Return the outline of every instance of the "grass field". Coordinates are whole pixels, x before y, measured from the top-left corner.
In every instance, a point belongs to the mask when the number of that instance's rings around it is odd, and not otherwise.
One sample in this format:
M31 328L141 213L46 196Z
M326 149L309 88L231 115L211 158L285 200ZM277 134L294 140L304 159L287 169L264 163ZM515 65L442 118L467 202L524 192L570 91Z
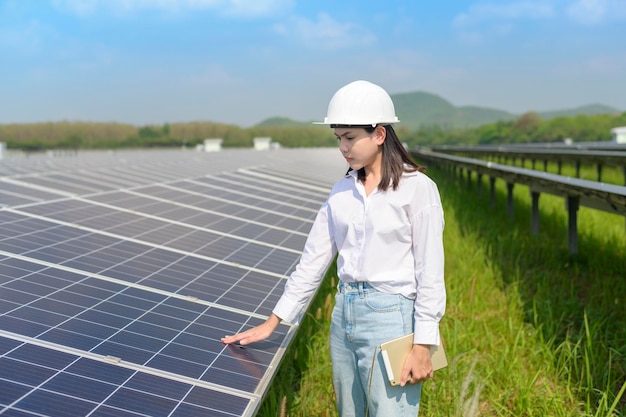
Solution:
M441 325L451 365L424 384L420 417L429 416L626 416L626 245L625 218L585 208L579 209L579 255L570 256L567 246L567 220L563 199L542 194L539 236L530 234L530 199L527 187L515 187L515 211L512 217L507 215L504 184L498 184L496 206L491 209L487 195L480 197L466 185L433 167L427 172L439 185L446 217L445 241L448 308ZM259 416L335 416L327 338L334 291L337 280L333 265L302 324L262 406Z

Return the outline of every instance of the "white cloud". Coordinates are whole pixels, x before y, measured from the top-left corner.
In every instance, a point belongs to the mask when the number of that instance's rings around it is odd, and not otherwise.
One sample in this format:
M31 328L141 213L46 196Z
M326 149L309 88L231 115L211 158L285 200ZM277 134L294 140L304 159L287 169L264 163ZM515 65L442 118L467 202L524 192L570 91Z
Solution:
M568 16L581 23L590 24L598 23L605 18L607 10L607 2L603 0L578 0L570 5L567 9Z
M80 16L87 16L92 15L102 10L108 11L116 15L128 15L139 11L154 10L170 13L182 13L206 10L213 11L219 14L234 17L263 17L285 12L293 7L293 0L52 0L52 5L60 10Z
M286 37L296 39L308 46L320 49L344 49L352 47L362 47L376 43L376 38L375 34L359 24L348 22L339 22L335 20L326 13L320 13L314 21L303 17L293 16L288 19L285 23L278 24L274 26L274 30L278 33Z
M80 16L85 16L94 14L96 11L100 2L99 0L52 0L52 5L59 10Z
M608 20L621 20L626 19L626 2L623 0L575 0L566 9L567 16L577 22L588 25L593 25L601 23Z
M0 27L0 48L7 48L13 51L18 51L22 54L31 54L39 51L43 45L44 33L48 31L38 20L34 19L19 27Z
M462 44L477 45L482 44L485 40L493 37L500 38L508 35L516 31L516 24L522 20L535 20L552 18L555 12L551 2L544 0L540 1L516 1L504 4L498 3L480 3L470 6L468 10L457 15L451 25L456 29L459 40Z
M453 26L460 30L488 25L498 22L511 22L526 19L534 20L554 18L560 16L564 12L567 17L579 23L586 24L596 24L611 20L626 20L626 0L516 0L515 1L498 3L494 2L479 2L472 5L465 11L457 15L453 21Z
M224 14L228 15L245 17L268 16L272 16L278 14L284 14L289 11L294 7L294 0L230 0L228 1L222 1L224 9Z
M554 10L551 4L545 1L516 1L514 2L505 4L497 3L481 3L470 6L469 10L460 14L454 19L453 24L456 27L461 28L478 25L491 22L513 21L523 19L540 19L549 18L554 15Z

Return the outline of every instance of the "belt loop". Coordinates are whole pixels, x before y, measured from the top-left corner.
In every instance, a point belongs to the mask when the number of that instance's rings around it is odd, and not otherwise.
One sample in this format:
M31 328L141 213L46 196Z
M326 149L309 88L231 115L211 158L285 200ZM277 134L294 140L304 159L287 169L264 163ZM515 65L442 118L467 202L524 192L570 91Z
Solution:
M362 282L358 282L358 288L359 296L362 300L365 296L364 291L364 283Z

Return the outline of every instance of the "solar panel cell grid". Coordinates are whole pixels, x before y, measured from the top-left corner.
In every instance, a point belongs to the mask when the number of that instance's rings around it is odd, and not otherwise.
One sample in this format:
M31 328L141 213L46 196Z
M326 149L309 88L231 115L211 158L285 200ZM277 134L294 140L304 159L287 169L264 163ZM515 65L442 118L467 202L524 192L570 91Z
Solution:
M233 152L235 161L224 158L232 153L213 154L186 152L153 152L85 153L75 158L32 157L21 162L0 163L0 414L28 416L88 415L93 416L250 416L256 411L296 326L283 322L269 340L246 348L222 345L219 338L262 323L280 297L286 276L294 269L314 217L326 195L311 177L300 183L293 176L316 158L327 167L329 154L315 150L308 158L281 157L279 153ZM253 164L260 168L235 171Z
M102 284L99 280L83 278L78 282L73 283L65 279L50 280L47 287L29 281L38 274L24 269L24 276L3 285L2 296L8 295L4 288L10 288L19 293L31 295L28 299L0 317L3 330L90 352L119 357L134 363L146 364L169 344L179 344L183 341L203 353L204 361L196 365L196 373L204 373L207 367L215 367L212 373L217 372L219 361L212 365L209 352L219 353L225 347L218 341L222 335L238 331L241 323L249 320L231 312L216 310L205 306L107 282L95 288L85 284ZM47 297L53 293L58 294L66 292L65 302ZM92 289L88 298L81 294L85 287ZM162 359L154 362L171 363L173 359ZM73 296L77 299L78 303L69 303ZM160 306L167 306L166 311L161 311ZM169 320L158 320L160 316ZM186 360L182 358L173 358L177 360Z
M4 181L0 183L0 204L9 205L27 204L30 203L43 201L49 199L58 198L59 195L51 192L44 191L30 187L26 187L22 185L15 184Z
M217 391L143 372L139 372L99 361L88 359L42 347L17 342L4 338L0 338L2 353L0 357L0 413L7 411L3 415L17 415L32 416L36 415L59 416L95 415L123 416L127 415L138 416L226 416L241 415L249 406L250 398Z
M71 183L67 183L62 181L55 180L49 177L35 176L25 177L20 180L27 184L33 185L47 189L56 190L65 194L80 194L99 191L97 189L91 188L86 188L75 186L74 187Z

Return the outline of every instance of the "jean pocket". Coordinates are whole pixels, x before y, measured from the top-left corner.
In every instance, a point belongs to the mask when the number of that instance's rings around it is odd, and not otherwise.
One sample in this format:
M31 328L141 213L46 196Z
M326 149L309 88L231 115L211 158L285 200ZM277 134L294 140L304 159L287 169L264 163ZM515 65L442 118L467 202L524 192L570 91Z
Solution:
M365 298L365 303L368 307L374 311L380 312L384 312L399 311L401 308L401 303L399 295L380 293L382 292L369 292Z

